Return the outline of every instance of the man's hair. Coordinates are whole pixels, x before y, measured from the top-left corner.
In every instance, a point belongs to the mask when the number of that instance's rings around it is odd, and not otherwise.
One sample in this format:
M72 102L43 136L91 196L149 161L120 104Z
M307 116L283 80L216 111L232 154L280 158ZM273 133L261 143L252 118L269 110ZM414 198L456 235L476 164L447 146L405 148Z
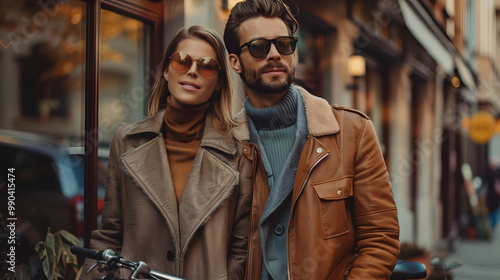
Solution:
M225 27L224 34L224 41L229 54L234 53L238 55L240 54L240 48L239 28L242 22L249 19L260 16L268 18L274 18L276 17L281 18L288 28L289 34L291 36L295 33L299 25L289 8L282 0L249 0L238 2L232 9Z

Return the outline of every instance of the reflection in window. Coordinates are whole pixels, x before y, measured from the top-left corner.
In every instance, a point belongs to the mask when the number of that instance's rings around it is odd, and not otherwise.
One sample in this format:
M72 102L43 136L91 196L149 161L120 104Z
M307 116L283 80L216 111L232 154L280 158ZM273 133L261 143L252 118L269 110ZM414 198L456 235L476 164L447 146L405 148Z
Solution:
M316 60L315 55L316 57L315 49L316 51L315 40L315 36L306 26L302 26L297 29L296 36L300 39L297 43L297 47L299 62L304 64L309 67L316 67Z
M369 69L369 73L367 76L369 88L369 96L370 94L368 107L369 105L370 116L375 127L378 138L381 142L384 138L383 131L384 124L383 115L384 102L383 104L383 83L384 79L383 74L384 72L379 69Z
M101 45L100 68L100 89L99 112L99 131L102 137L101 141L105 144L110 144L115 128L122 122L132 123L142 119L146 114L145 108L146 92L146 67L147 55L145 49L145 24L138 20L120 15L104 9L101 14Z
M301 25L297 30L296 35L299 39L297 44L298 64L295 73L295 79L294 83L303 87L313 94L318 95L320 94L320 86L321 82L319 73L317 59L318 53L318 41L322 35L315 34L312 29L305 25Z
M85 4L81 1L37 1L20 0L16 1L2 1L2 8L0 12L0 38L13 43L2 51L0 58L0 128L31 131L52 135L66 140L72 138L81 138L82 118L82 112L81 107L84 88L84 68Z

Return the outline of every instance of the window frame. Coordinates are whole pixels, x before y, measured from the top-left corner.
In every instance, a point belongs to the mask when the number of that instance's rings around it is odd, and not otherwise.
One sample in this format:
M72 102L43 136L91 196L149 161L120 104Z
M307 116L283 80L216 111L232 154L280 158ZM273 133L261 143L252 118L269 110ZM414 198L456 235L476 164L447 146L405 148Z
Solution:
M85 150L84 157L85 164L84 169L84 246L89 248L91 232L97 228L97 201L98 174L97 165L98 157L97 153L99 144L98 137L99 79L100 18L102 9L139 20L149 26L147 36L146 48L149 52L148 67L147 71L148 75L148 85L152 86L153 78L150 74L155 72L155 67L159 62L161 51L163 47L163 29L164 1L140 0L80 0L86 3L86 22L85 81L84 138L84 146Z

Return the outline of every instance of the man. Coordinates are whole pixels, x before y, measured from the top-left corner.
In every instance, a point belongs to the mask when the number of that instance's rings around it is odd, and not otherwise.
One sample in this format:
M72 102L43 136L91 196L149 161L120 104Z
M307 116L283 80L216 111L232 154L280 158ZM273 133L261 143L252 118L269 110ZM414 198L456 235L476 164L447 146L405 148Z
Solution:
M247 0L236 4L232 10L224 31L224 40L230 54L230 61L233 68L242 78L246 95L244 109L235 119L243 124L234 129L235 138L244 143L244 154L254 162L254 185L246 279L388 279L396 262L399 251L399 228L396 208L389 179L372 122L363 113L337 106L330 106L326 100L313 96L303 89L292 85L296 60L295 47L297 40L293 35L299 25L282 0Z

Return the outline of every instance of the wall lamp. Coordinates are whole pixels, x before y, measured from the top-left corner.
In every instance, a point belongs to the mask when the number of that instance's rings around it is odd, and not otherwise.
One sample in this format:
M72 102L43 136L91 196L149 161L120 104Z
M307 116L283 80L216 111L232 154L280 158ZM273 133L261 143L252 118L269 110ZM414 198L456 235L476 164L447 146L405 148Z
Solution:
M351 77L353 77L353 84L347 85L346 86L347 89L357 90L360 86L355 82L357 78L365 76L366 72L366 62L364 57L360 55L354 55L350 57L349 57L347 62L347 66L348 72Z
M458 76L453 76L451 79L451 83L453 87L458 88L462 85L461 80Z

